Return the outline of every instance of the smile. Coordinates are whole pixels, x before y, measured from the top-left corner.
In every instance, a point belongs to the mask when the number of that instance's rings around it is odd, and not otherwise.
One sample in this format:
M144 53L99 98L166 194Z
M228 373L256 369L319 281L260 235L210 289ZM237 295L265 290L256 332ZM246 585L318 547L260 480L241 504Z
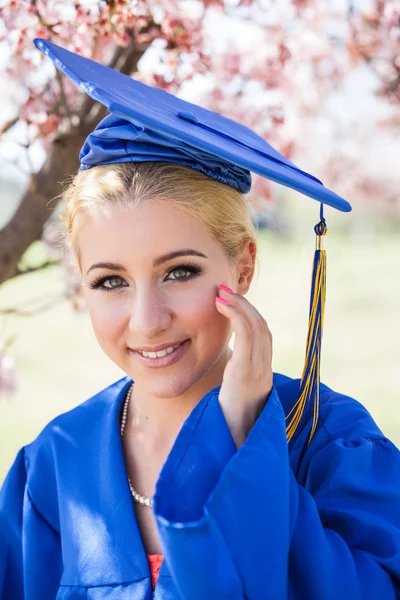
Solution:
M165 367L171 365L179 360L186 351L190 345L191 341L188 339L180 344L163 349L156 352L150 352L135 350L131 350L132 353L141 364L151 367Z
M157 352L153 352L137 351L137 352L143 356L148 357L153 359L155 358L159 358L171 353L177 348L180 346L178 345L174 346L172 346L163 350Z

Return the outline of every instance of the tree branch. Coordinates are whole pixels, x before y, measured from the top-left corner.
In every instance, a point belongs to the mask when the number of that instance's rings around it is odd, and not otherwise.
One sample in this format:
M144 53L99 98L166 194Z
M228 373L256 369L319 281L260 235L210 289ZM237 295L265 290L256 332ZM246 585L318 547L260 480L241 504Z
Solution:
M355 7L354 0L348 0L347 18L350 30L350 34L354 43L354 45L360 57L365 63L379 81L382 82L385 88L389 92L395 92L400 82L400 76L393 79L389 79L382 74L375 65L380 61L388 63L388 59L370 54L363 48L359 41L359 37L357 27L354 21L356 8ZM378 1L377 4L378 12L380 18L382 16L383 6L383 2Z
M49 200L58 197L61 191L60 183L70 177L78 168L78 153L90 130L82 124L55 139L50 146L47 158L42 168L31 177L29 185L16 211L11 219L0 232L0 284L18 274L18 266L24 253L33 242L41 238L45 224L53 212L48 207Z
M0 138L9 130L19 121L19 117L17 114L17 116L5 123L5 124L1 130L0 131Z

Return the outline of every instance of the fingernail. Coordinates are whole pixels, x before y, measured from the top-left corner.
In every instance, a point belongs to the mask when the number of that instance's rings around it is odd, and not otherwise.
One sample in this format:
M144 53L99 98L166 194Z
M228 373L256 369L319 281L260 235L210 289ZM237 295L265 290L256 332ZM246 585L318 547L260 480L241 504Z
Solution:
M230 293L234 293L233 290L228 287L224 285L220 284L219 287L219 288L224 290L225 291Z
M217 301L227 305L229 305L229 302L228 302L224 299L218 296L216 298Z

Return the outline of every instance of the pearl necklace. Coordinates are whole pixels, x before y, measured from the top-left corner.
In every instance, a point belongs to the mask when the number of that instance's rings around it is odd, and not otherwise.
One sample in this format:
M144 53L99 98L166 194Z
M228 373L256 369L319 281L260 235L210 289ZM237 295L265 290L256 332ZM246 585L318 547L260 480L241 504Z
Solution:
M132 485L131 481L128 474L128 481L131 493L134 501L144 506L151 507L153 506L152 498L143 496L136 492ZM121 437L123 438L124 433L126 425L127 419L128 408L132 393L134 384L132 384L128 392L124 403L121 421Z

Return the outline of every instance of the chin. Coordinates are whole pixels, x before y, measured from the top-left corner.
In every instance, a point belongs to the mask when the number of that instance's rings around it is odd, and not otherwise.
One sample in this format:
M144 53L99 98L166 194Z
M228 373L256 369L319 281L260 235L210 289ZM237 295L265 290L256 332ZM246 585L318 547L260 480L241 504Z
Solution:
M224 345L215 355L208 357L208 362L198 361L202 364L195 365L193 361L184 362L177 368L178 365L172 365L166 368L152 369L138 368L140 369L132 368L132 364L126 364L126 360L114 361L135 383L137 387L141 389L148 396L161 399L169 399L182 397L190 392L195 393L197 387L199 401L207 392L221 384L223 379L218 383L218 376L214 369L217 366L217 373L221 370L217 365L222 357L228 345Z
M162 399L177 398L183 396L192 389L201 378L201 376L197 377L188 375L179 378L166 376L157 378L159 381L146 381L140 382L143 389L151 396Z
M177 398L182 397L191 391L194 392L194 388L198 385L199 395L199 401L213 386L208 389L205 378L209 372L212 365L208 365L203 369L190 371L188 369L167 373L167 369L163 374L161 370L156 374L151 374L145 378L142 374L136 373L137 377L135 379L135 374L130 374L133 380L147 394L155 398L166 399Z

